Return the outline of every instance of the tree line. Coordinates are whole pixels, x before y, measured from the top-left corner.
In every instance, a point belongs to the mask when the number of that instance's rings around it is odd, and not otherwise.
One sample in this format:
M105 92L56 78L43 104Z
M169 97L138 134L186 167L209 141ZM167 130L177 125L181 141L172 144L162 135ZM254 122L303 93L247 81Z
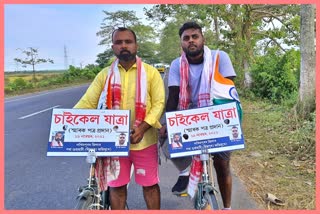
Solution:
M100 30L95 34L102 39L99 44L105 46L105 51L97 55L97 67L101 68L109 66L114 57L111 47L111 35L113 30L119 27L128 27L136 32L139 47L138 54L144 61L150 64L163 63L170 64L173 59L179 56L181 52L178 31L180 27L184 22L192 20L197 22L202 26L207 46L212 49L218 49L226 51L229 55L237 73L236 83L241 96L254 97L265 99L275 103L288 103L295 107L303 118L307 118L310 113L315 111L315 5L253 5L249 4L199 5L186 5L160 4L148 9L144 8L144 13L150 24L145 24L136 15L135 11L119 11L113 12L103 11L104 17L100 25ZM28 64L51 62L50 59L37 59L38 61L33 60Z
M151 24L146 26L136 16L134 11L121 11L111 12L103 11L105 15L100 30L96 35L102 38L100 45L106 45L106 51L99 54L96 62L102 67L110 63L107 59L113 56L111 48L111 32L118 27L130 27L136 32L139 45L138 55L145 61L151 64L160 62L169 64L175 58L179 56L181 52L178 33L179 27L185 22L191 20L198 22L203 28L206 44L210 48L224 50L229 54L237 73L236 84L241 90L243 96L251 96L269 100L272 102L280 104L285 102L295 106L303 118L308 117L309 113L315 111L315 5L255 5L249 4L199 5L158 4L149 9L144 8L145 15Z

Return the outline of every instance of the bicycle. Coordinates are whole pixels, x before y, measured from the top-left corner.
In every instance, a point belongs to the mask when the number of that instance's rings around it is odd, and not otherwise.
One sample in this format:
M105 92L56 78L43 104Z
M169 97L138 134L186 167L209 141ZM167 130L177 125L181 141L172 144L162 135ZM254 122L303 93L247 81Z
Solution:
M78 188L79 194L76 199L77 201L77 205L76 203L75 209L80 210L107 210L111 208L110 206L109 193L109 188L105 191L101 191L99 190L97 180L95 175L96 157L95 150L93 149L89 149L88 154L86 158L86 162L90 164L90 169L88 181L87 185Z
M195 195L194 199L194 205L195 209L200 210L219 210L219 205L217 199L218 190L215 186L215 180L213 174L213 153L209 154L207 149L204 148L201 150L200 159L202 162L202 170L201 181L197 183L197 188L198 190ZM170 159L170 155L168 149L168 138L159 138L159 147L163 148L161 149L163 153L166 158ZM187 193L182 193L177 196L187 196Z
M205 149L201 150L200 159L202 162L202 168L203 170L202 175L202 179L197 185L198 188L194 200L194 206L196 210L219 210L219 205L217 199L218 190L215 188L215 184L213 174L213 155L208 153L209 152Z
M79 194L76 199L77 201L77 205L76 203L75 209L80 210L111 210L110 196L109 187L108 189L104 191L100 191L98 187L98 184L97 179L95 175L96 157L97 159L96 154L94 149L89 149L88 154L86 158L86 162L90 164L90 169L88 181L87 185L78 188ZM129 210L128 204L126 202L126 209Z

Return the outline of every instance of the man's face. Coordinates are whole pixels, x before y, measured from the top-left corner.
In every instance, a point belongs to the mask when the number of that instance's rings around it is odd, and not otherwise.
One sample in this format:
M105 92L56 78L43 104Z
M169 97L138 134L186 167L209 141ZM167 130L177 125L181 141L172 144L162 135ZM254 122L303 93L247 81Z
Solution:
M120 135L119 138L119 144L122 145L125 143L125 135Z
M135 41L133 33L129 31L115 31L113 37L113 43L112 48L114 53L119 59L119 60L127 62L134 60L136 56L138 47Z
M55 140L57 141L61 141L62 139L62 134L61 133L57 133L55 136Z
M183 32L180 39L181 43L181 46L186 55L190 57L194 57L198 56L203 53L204 45L204 39L199 29L195 29L191 28L192 29L188 29Z
M178 135L174 135L174 142L178 143L180 140L180 136Z
M232 128L232 134L233 138L238 138L239 133L238 135L238 129L236 128Z

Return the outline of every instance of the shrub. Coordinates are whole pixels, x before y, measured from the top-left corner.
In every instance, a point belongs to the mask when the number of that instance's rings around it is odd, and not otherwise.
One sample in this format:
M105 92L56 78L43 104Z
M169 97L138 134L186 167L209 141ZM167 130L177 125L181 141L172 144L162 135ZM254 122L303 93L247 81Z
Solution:
M252 67L252 71L251 69L253 79L252 90L257 97L264 98L270 100L275 103L280 103L284 100L291 99L295 96L298 89L298 78L300 66L300 53L294 50L291 50L282 55L271 49L266 56L260 56L256 59L256 63Z
M69 68L68 72L71 76L76 77L81 76L81 69L79 68L73 67L75 66L70 65Z
M92 64L90 64L86 66L85 69L87 69L92 72L96 75L97 74L102 70L100 66Z
M9 83L9 87L10 85L12 89L15 90L21 90L26 88L27 86L27 81L26 81L22 78L18 77L20 78L15 79L13 82Z
M37 87L41 88L42 87L46 87L50 85L50 84L49 80L44 80L40 81L37 85Z
M84 69L81 74L81 78L85 78L89 80L94 78L96 74L91 70L85 69Z

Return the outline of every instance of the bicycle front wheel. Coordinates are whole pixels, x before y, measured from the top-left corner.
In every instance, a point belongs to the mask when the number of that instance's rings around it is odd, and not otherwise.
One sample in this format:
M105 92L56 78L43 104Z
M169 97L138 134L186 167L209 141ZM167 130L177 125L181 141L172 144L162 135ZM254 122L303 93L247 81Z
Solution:
M101 204L104 210L111 210L111 206L109 198L109 193L110 195L109 189L106 190L101 192Z
M83 197L79 198L76 206L75 209L80 210L90 210L95 209L94 204L94 198L91 196L87 197L88 198Z
M219 210L219 208L216 196L213 192L207 192L206 194L205 192L204 198L206 202L206 204L203 208L203 210Z

